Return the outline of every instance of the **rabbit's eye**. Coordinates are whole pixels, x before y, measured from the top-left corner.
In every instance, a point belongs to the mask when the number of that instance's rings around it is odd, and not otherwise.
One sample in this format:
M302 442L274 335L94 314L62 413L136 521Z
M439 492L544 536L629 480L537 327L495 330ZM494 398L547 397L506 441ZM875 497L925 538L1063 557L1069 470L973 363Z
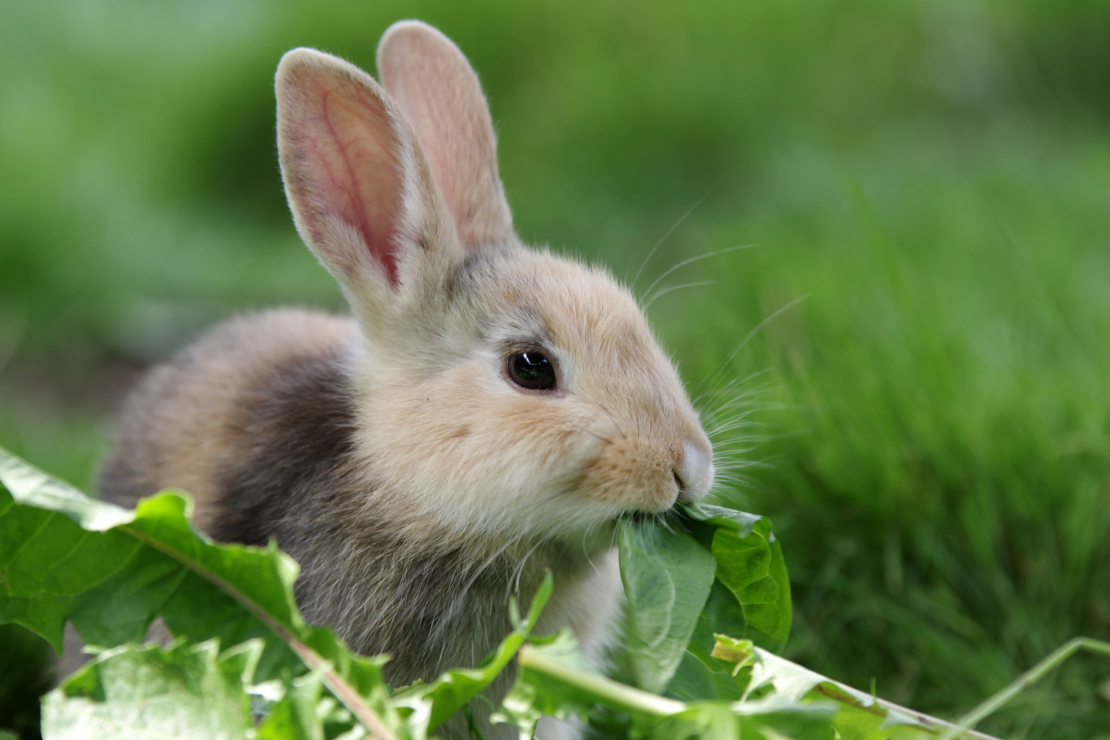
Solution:
M535 390L549 390L555 387L556 381L556 373L552 362L541 351L532 350L513 354L508 359L508 372L513 382L526 389Z

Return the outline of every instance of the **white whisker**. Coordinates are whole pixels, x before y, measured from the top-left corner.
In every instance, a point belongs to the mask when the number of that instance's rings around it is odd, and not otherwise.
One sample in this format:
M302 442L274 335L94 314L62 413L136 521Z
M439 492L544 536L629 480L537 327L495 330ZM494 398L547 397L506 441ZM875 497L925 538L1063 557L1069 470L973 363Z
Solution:
M702 204L717 187L721 181L719 180L674 223L649 252L642 263L631 284L630 289L634 288L642 272L654 254L662 244L678 226L682 224L688 216Z
M700 281L673 286L662 289L650 298L642 308L645 312L656 299L670 292L684 288L711 285L717 284L713 281Z
M743 250L759 246L759 244L754 243L752 244L740 245L700 255L681 261L666 271L655 280L643 293L650 295L653 289L664 279L678 269L691 263L719 255L735 251Z
M741 342L719 363L717 368L712 377L718 377L723 370L757 333L771 321L786 311L808 298L812 294L806 294L790 302L774 312L763 320L747 334ZM710 378L707 374L695 389L695 393Z

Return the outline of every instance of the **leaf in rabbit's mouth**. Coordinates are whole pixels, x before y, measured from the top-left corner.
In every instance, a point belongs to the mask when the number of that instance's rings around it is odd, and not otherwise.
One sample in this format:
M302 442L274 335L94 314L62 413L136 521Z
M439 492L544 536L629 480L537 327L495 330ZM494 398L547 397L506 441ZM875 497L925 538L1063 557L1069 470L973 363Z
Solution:
M653 522L660 525L666 526L683 515L683 505L676 501L668 509L661 511L650 511L639 509L626 511L614 517L614 521L628 520L637 523L646 523Z
M734 680L709 658L714 641L713 630L727 626L728 633L748 638L765 649L776 650L783 646L791 623L790 591L781 549L773 536L769 521L759 516L708 504L677 504L665 513L630 512L620 518L618 533L621 573L629 606L628 643L633 672L639 687L658 692L668 687L679 695L691 695L692 686L725 685ZM721 698L738 698L741 688L734 684L735 695Z

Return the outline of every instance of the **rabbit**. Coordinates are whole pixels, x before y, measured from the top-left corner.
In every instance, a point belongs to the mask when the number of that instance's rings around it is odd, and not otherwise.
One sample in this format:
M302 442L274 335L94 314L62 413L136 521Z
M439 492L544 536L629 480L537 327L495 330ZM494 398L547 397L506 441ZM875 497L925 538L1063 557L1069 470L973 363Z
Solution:
M614 544L616 519L632 512L656 514L702 497L713 483L713 450L672 363L652 334L634 296L604 270L524 245L517 238L498 170L491 116L477 76L459 49L438 30L415 20L390 26L377 48L379 82L342 59L303 47L285 53L276 72L278 151L284 186L297 230L319 261L339 282L352 317L285 308L232 319L150 372L125 402L98 484L101 496L125 504L166 487L182 488L195 498L195 526L217 541L264 545L272 539L301 566L294 596L308 621L333 627L354 651L392 654L384 672L391 685L433 680L446 668L475 665L510 631L509 600L514 595L526 606L549 568L556 584L537 631L550 634L569 626L592 659L601 660L622 592ZM475 702L476 722L486 738L516 736L506 725L491 726L485 702ZM570 725L543 720L539 737L577 737ZM510 668L486 692L496 705L514 680ZM466 722L457 716L441 730L447 738L467 737Z

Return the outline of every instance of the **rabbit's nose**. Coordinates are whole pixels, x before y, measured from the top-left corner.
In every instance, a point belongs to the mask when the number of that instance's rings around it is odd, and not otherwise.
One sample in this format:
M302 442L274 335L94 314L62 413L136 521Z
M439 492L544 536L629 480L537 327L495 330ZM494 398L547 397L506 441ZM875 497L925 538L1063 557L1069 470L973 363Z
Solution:
M679 489L678 500L685 503L693 502L704 496L712 483L713 475L713 467L711 461L711 455L702 450L699 446L688 441L684 443L682 460L673 469L674 477Z

